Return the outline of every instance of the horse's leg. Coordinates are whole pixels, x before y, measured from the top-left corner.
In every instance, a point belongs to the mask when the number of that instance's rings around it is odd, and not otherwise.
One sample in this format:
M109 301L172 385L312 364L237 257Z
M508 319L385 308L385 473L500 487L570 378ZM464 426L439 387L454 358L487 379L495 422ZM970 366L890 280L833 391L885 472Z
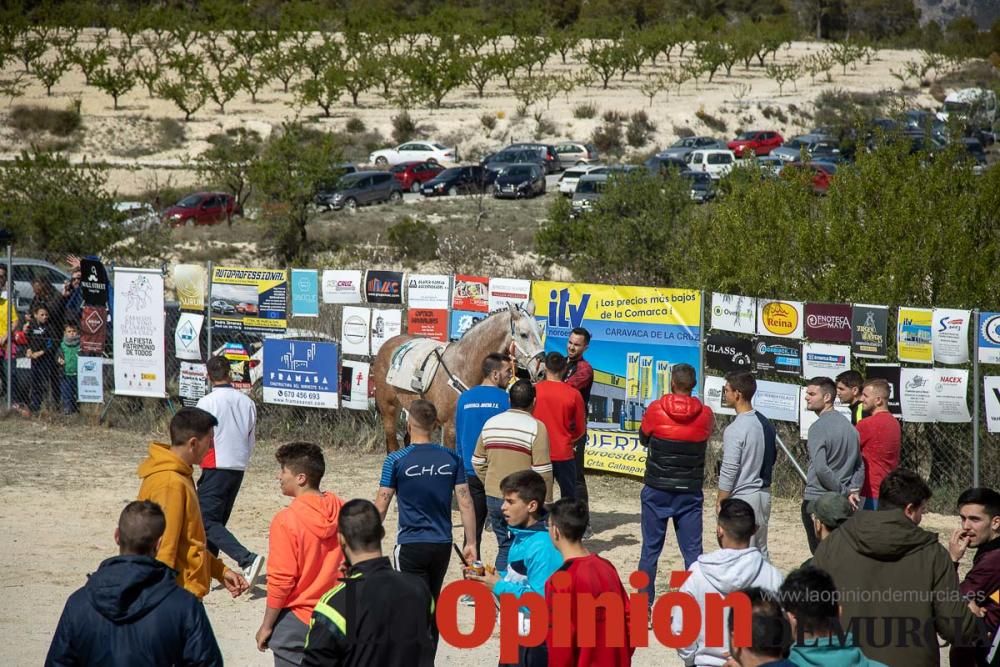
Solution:
M382 419L386 442L386 452L389 454L399 449L396 427L400 412L398 405L393 404L387 409L382 411Z
M453 420L446 420L442 426L442 435L443 445L448 448L454 450L456 446L456 434Z

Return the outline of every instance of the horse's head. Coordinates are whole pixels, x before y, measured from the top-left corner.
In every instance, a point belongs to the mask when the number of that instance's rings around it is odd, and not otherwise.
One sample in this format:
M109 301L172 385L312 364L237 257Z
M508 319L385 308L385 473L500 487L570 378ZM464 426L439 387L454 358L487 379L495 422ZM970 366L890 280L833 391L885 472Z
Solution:
M537 323L534 317L534 305L531 301L524 305L509 303L511 345L517 363L528 371L533 381L544 379L544 347Z

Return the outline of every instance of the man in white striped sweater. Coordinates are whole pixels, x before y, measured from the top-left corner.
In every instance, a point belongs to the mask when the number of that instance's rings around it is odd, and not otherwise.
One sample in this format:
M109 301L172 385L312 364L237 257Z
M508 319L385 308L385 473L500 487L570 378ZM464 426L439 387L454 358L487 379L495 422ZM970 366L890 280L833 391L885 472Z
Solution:
M471 460L478 476L483 481L487 498L488 515L498 541L498 553L495 565L498 572L505 571L507 564L507 556L512 539L503 512L503 495L500 490L500 482L509 474L523 470L530 469L540 474L546 482L546 501L551 503L552 497L553 476L547 431L543 423L533 417L531 413L535 400L535 388L528 380L520 380L513 385L509 392L511 409L486 420Z

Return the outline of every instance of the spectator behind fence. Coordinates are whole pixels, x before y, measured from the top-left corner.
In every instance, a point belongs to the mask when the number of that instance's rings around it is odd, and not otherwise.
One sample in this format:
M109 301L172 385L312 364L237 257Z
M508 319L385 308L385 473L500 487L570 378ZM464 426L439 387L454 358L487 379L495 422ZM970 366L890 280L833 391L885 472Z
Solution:
M776 431L768 418L752 408L752 399L756 392L756 381L750 372L735 372L727 375L723 391L723 398L727 406L734 408L737 415L723 433L723 450L719 476L716 513L720 510L722 501L729 497L742 499L752 506L757 522L757 528L750 545L758 548L765 559L769 560L767 541L768 524L771 510L771 484L773 467L777 456L776 443Z
M815 554L819 542L808 509L808 502L827 492L835 492L849 497L853 508L860 504L860 491L865 475L864 464L860 454L858 433L851 425L849 420L833 408L837 390L831 378L819 376L811 379L807 385L805 395L806 408L817 415L818 419L809 427L807 445L809 459L806 485L801 510L801 517L806 533L811 553Z
M854 512L847 498L837 493L829 492L809 502L807 510L813 522L813 528L821 544L831 533L842 525ZM812 564L813 558L812 556L801 565L805 567Z
M60 394L63 414L72 414L78 412L77 382L78 370L78 359L80 347L80 340L79 325L74 321L66 321L64 328L64 332L57 359L60 370Z
M19 318L16 308L11 307L11 295L13 291L13 284L8 285L8 269L6 264L0 264L0 396L6 397L7 386L6 359L9 345L11 353L11 363L14 364L13 341L13 334L18 328ZM11 331L8 331L8 317L10 317Z
M535 385L536 401L532 414L545 425L549 440L554 480L558 483L561 498L576 498L577 481L574 443L586 434L586 412L584 402L578 390L564 383L567 367L567 358L557 352L550 352L545 357L545 380Z
M863 387L865 383L864 377L857 371L852 369L840 373L836 378L836 395L842 404L849 407L851 424L856 425L867 415L862 399Z
M32 312L32 320L25 327L28 344L27 354L31 364L31 382L29 408L32 414L38 414L47 395L51 392L51 400L55 403L60 402L60 376L57 361L59 346L59 339L54 324L50 320L48 308L43 305L37 305Z
M864 509L878 509L878 493L882 480L899 465L901 448L901 429L898 420L890 413L888 405L891 388L886 379L878 378L867 381L864 386L861 399L865 412L869 415L857 423L856 427L859 433L861 454L865 467L865 477L861 492Z
M736 647L734 627L736 614L729 612L728 617L730 656L723 667L798 667L786 659L791 641L790 629L781 607L776 592L757 587L751 587L738 591L747 596L751 604L751 645L747 647Z
M46 667L75 665L82 667L136 667L168 665L201 665L207 667L222 666L223 660L204 607L196 597L176 584L174 572L165 564L155 558L166 524L164 513L157 504L149 501L132 501L121 512L114 538L119 547L119 555L103 561L84 586L72 594L67 601L52 640L45 663Z
M970 546L976 551L971 568L959 586L962 595L980 607L986 628L992 635L996 635L1000 621L1000 607L991 596L1000 588L1000 494L989 488L970 488L959 496L957 503L961 524L953 533L949 541L949 554L957 571L961 561ZM968 664L986 664L986 649L951 647L950 663L956 666Z
M720 550L701 555L689 569L691 574L679 591L695 598L702 612L701 631L695 643L676 651L686 665L722 666L730 646L707 646L705 628L706 597L709 593L724 596L735 591L754 586L777 592L783 580L783 574L764 559L760 551L749 545L757 524L752 507L744 500L730 498L723 501L719 512L716 535ZM682 632L685 617L680 607L673 607L672 630L675 635Z
M815 667L889 667L884 664L868 658L856 644L851 632L843 632L841 607L838 603L838 590L829 574L823 570L811 566L796 570L790 573L780 588L780 595L794 641L789 658L793 665ZM914 667L922 663L893 662L889 665L900 667Z
M932 494L928 486L916 473L898 468L884 479L880 487L880 510L857 512L819 545L812 563L832 575L843 601L843 618L845 626L855 621L857 628L855 638L866 655L893 666L920 667L939 665L939 649L935 634L956 645L969 646L978 639L975 617L960 595L956 569L945 547L939 544L937 535L918 527Z

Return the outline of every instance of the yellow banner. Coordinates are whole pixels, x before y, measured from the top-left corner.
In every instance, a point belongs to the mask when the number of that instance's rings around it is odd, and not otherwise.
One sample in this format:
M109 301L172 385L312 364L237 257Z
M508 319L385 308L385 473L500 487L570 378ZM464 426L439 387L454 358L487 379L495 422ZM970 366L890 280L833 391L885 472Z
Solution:
M670 370L669 363L665 361L656 361L657 396L661 396L669 392L670 388Z
M621 287L591 284L536 281L532 283L532 300L536 306L536 315L549 314L549 326L562 327L581 326L582 320L597 321L626 321L636 323L700 326L701 318L701 293L696 290L646 287Z
M627 354L626 379L626 399L639 398L639 354L631 352Z
M653 367L653 357L649 356L642 356L640 359L640 376L641 396L643 403L654 398L653 389L653 377L652 373Z
M898 359L905 362L928 363L933 363L932 330L932 317L933 313L932 309L900 307L898 312L897 325L897 345Z
M640 478L644 477L645 469L646 449L639 441L638 434L618 431L588 429L588 437L585 452L585 468L627 475Z

